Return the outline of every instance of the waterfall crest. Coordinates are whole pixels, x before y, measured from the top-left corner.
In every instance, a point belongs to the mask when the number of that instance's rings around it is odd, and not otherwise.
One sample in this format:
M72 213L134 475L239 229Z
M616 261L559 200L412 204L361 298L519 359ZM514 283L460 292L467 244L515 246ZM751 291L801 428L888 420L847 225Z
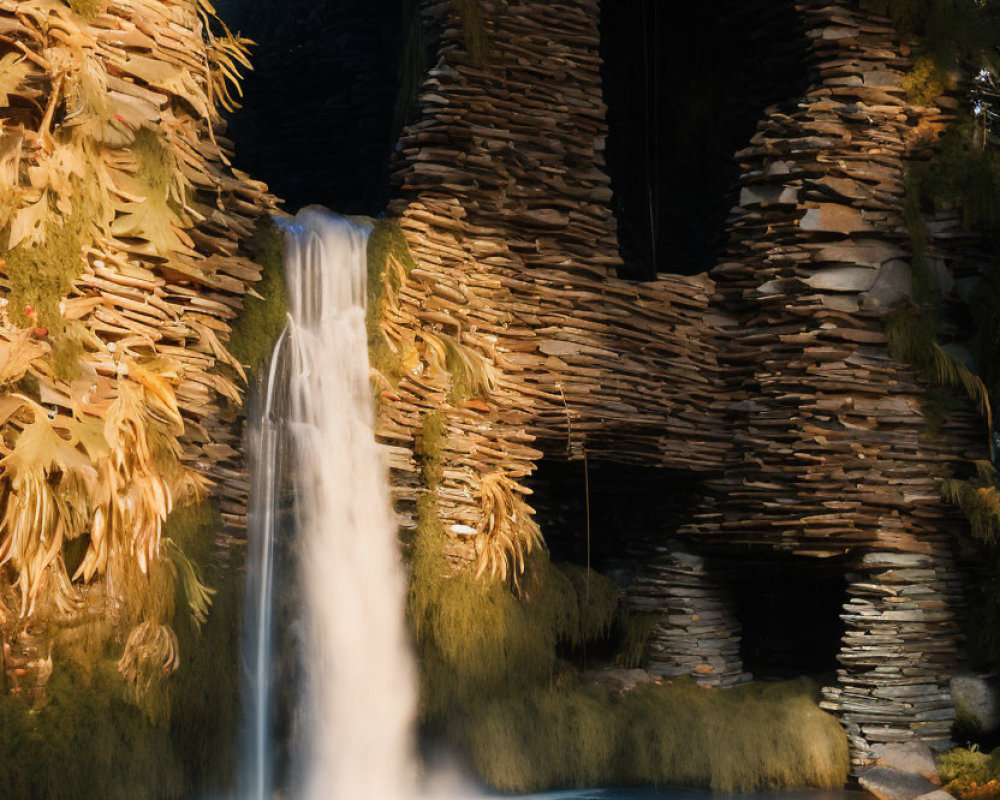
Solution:
M271 676L275 543L293 527L304 601L303 663L307 682L296 716L302 731L295 764L294 796L306 800L401 800L412 795L417 780L413 739L417 689L405 622L405 580L397 545L397 528L389 497L387 469L374 437L365 316L367 228L312 206L285 224L285 265L290 307L289 322L276 350L250 440L256 465L249 526L248 603L245 640L250 718L245 742L242 798L272 800ZM281 514L281 485L288 485L293 513Z

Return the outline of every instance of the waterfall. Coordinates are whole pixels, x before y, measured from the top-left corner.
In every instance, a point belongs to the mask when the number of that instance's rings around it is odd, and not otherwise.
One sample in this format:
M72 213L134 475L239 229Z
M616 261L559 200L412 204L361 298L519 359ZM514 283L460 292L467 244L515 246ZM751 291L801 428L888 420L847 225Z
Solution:
M301 661L307 678L296 715L300 725L292 796L304 800L402 800L413 795L417 777L412 733L416 706L416 680L405 625L405 580L399 556L385 463L374 438L365 317L367 229L313 206L300 212L285 228L285 266L290 308L289 321L272 361L250 442L255 464L249 530L246 632L249 723L245 738L241 799L272 800L271 674L275 584L275 546L285 534L294 535L304 605ZM283 495L291 494L292 513L282 512Z

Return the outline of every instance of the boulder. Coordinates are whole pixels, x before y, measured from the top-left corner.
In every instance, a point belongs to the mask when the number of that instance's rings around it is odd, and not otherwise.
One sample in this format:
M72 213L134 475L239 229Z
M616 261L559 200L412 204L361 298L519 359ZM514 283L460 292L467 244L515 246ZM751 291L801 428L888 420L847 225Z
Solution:
M913 741L904 743L875 744L872 748L872 752L876 759L876 765L922 776L935 784L940 783L933 754L929 746L925 742Z
M883 264L879 270L876 280L866 295L866 299L880 308L888 308L910 297L912 293L912 271L909 263L902 259L891 259Z
M936 788L934 784L922 776L883 766L877 766L867 770L859 776L859 782L862 787L881 800L913 800L918 797L934 792Z
M959 721L977 733L990 733L1000 728L1000 680L995 676L958 675L951 679L951 694Z

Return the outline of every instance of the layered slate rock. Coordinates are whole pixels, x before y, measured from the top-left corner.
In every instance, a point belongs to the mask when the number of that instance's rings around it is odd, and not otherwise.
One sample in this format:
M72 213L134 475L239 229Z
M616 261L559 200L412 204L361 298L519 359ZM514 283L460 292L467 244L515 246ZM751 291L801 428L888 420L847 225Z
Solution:
M848 729L856 768L871 761L870 743L918 740L945 742L954 715L947 689L958 633L953 617L958 588L951 547L960 523L941 502L939 483L961 459L977 451L980 427L970 407L955 412L939 436L927 436L922 403L926 391L910 369L888 358L881 317L892 305L909 300L911 282L909 234L903 221L904 159L915 155L950 116L948 111L911 105L900 83L909 66L888 23L842 5L800 2L815 80L795 107L774 112L761 122L750 146L740 152L743 192L729 222L730 242L725 258L711 273L716 282L715 302L738 320L720 349L735 445L722 477L708 482L719 494L682 532L697 540L769 547L819 557L858 553L857 572L849 577L851 598L842 615L846 627L837 686L826 689L824 707L839 713Z
M868 770L860 776L859 781L862 787L870 792L880 800L911 800L935 792L935 785L922 776L892 768L879 766ZM946 793L939 793L948 797Z
M743 670L740 655L740 626L735 616L731 599L721 578L714 575L704 556L685 551L678 541L649 547L644 553L639 574L629 587L626 600L629 607L640 613L656 613L662 615L651 631L645 653L649 673L665 677L691 675L700 686L721 688L730 687L750 680L751 676Z
M418 114L401 139L392 214L397 215L417 266L400 272L400 289L383 308L382 329L407 370L384 397L379 434L395 447L397 474L410 500L420 494L421 426L433 411L444 415L441 480L433 489L455 569L476 559L474 535L484 514L479 499L484 478L498 472L520 483L541 458L588 458L686 470L701 476L709 490L701 508L679 532L686 550L771 549L820 558L846 555L852 565L840 670L823 703L846 723L856 769L872 762L871 744L912 741L942 742L954 715L946 689L955 649L957 580L951 547L960 522L939 500L939 483L955 463L982 452L981 427L970 407L955 411L936 438L926 434L925 388L912 370L888 357L881 316L911 295L910 238L903 219L904 159L923 151L952 115L943 107L914 107L900 84L910 66L888 21L862 14L849 4L804 0L799 6L814 82L792 107L770 110L748 147L737 154L742 168L740 202L729 221L730 246L709 277L660 277L652 283L629 283L614 276L618 258L603 166L604 109L600 99L595 2L523 3L483 0L472 20L451 4L420 4L436 57L418 99ZM699 654L700 634L713 639L725 684L743 679L731 645L738 634L726 621L705 632L695 625L695 583L718 588L710 574L684 575L668 545L633 594L687 619L661 627L655 640L664 669ZM470 398L455 398L447 355L457 349L495 371L489 388Z
M726 446L720 411L713 321L706 317L713 284L704 277L665 277L640 285L615 278L619 255L602 152L606 131L599 73L598 3L594 0L556 3L482 2L475 20L464 18L453 4L422 3L427 39L439 42L435 62L421 89L416 120L403 131L395 177L399 199L392 204L417 264L400 287L398 302L383 315L383 327L396 350L412 364L383 408L381 436L405 448L415 443L423 415L440 409L447 419L445 470L436 498L447 531L462 531L478 524L478 488L484 475L499 472L520 482L544 452L646 464L671 465L698 472L717 470ZM496 372L496 382L484 396L449 401L450 379L421 335L424 331L470 350ZM468 54L468 38L479 36L485 54L480 60ZM472 559L471 547L458 533L454 547ZM402 451L395 462L405 472L406 456Z

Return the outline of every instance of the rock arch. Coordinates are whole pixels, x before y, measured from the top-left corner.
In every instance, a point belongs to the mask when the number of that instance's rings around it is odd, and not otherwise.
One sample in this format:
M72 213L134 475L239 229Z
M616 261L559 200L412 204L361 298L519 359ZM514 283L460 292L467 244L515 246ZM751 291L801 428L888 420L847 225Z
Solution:
M414 257L380 322L389 339L411 366L383 396L380 434L392 451L400 506L408 509L423 491L420 471L422 427L429 414L442 416L441 477L432 490L456 568L477 558L470 533L480 523L480 482L496 472L523 483L540 458L581 459L685 470L700 476L706 488L700 507L676 533L688 547L754 546L819 558L849 555L852 575L838 683L825 691L825 704L846 724L856 768L864 764L875 741L946 739L952 714L946 684L958 634L951 611L957 593L951 545L959 524L938 499L937 482L979 439L971 410L958 411L938 438L925 437L921 385L911 370L887 357L880 315L903 292L909 246L902 215L904 160L951 119L946 109L913 106L900 86L909 64L890 25L843 2L799 1L813 83L794 109L767 114L749 146L740 152L741 197L728 222L728 252L710 274L632 282L615 277L620 263L603 150L607 132L601 90L597 0L545 3L483 0L474 16L457 4L421 3L420 12L438 56L419 93L416 115L399 142L392 212ZM484 397L455 399L447 371L423 334L441 335L495 370L493 389Z

